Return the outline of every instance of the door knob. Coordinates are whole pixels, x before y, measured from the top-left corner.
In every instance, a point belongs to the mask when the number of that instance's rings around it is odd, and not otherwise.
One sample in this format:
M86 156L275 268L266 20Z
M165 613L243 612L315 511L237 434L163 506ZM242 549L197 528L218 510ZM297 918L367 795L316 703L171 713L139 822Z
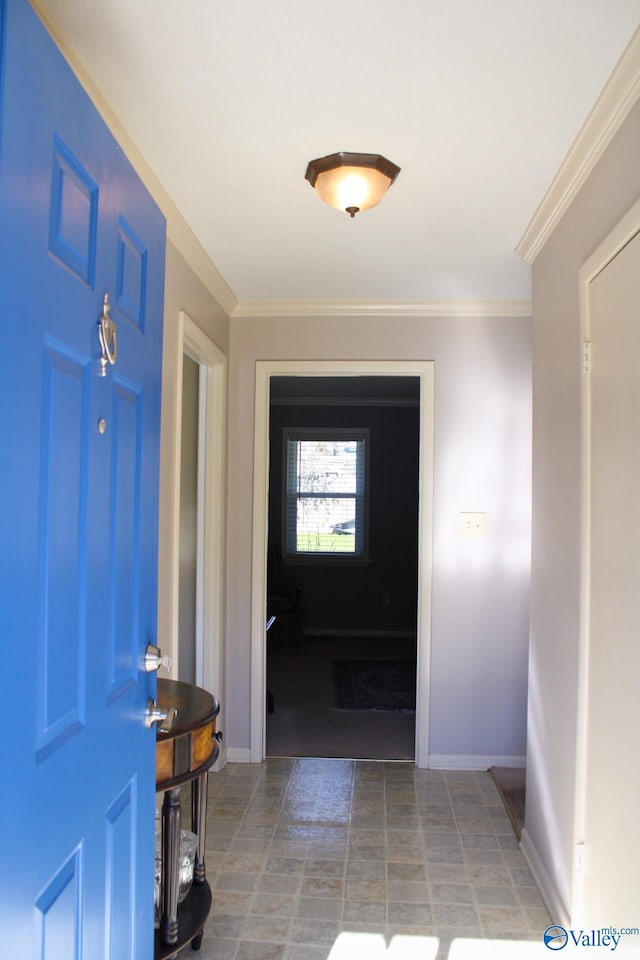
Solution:
M152 644L148 644L145 651L144 664L144 668L145 672L150 672L157 671L161 666L170 669L172 665L172 659L168 656L163 656L160 648Z
M155 723L161 723L167 719L169 713L168 709L164 709L157 704L155 700L149 698L145 712L145 725L149 728Z

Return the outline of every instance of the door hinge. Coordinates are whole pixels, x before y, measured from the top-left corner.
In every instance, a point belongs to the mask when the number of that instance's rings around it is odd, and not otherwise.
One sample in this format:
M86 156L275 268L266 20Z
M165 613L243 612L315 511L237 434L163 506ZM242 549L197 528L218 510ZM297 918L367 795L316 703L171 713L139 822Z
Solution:
M584 873L585 848L585 844L582 842L576 844L575 853L575 868L577 873Z
M582 346L582 364L583 372L587 373L591 373L591 345L592 345L590 340L584 340Z

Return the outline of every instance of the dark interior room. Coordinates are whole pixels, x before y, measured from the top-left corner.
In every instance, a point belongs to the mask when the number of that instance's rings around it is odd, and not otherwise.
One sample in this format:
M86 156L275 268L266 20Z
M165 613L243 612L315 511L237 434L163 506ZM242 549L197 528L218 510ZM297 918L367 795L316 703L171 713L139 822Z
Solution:
M270 424L268 618L275 617L267 632L267 756L348 757L358 759L413 759L415 748L415 713L419 435L419 380L413 377L275 377L271 379ZM324 544L297 542L288 527L295 523L295 503L287 511L287 491L293 481L287 466L289 436L325 437L367 437L361 480L362 506L357 508L361 543L353 543L353 517L334 524L330 512L316 526L326 531ZM345 517L356 509L354 500L344 496ZM320 471L338 473L332 463ZM341 507L337 494L331 503Z

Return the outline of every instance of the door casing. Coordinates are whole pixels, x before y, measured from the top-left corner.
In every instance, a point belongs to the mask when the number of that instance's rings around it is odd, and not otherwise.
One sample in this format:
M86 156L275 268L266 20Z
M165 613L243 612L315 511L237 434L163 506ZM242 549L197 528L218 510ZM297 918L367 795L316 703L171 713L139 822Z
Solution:
M225 654L224 645L224 582L226 411L227 358L186 312L180 311L178 318L178 336L173 398L176 426L173 442L173 498L169 508L172 525L172 558L169 589L172 594L170 635L165 645L173 661L173 675L177 672L179 637L179 569L182 360L185 353L198 363L200 371L199 407L198 497L198 565L196 599L196 682L213 692L224 703Z
M589 376L591 332L590 285L640 230L640 201L639 199L584 264L579 274L581 341L583 352L583 369L581 389L581 465L580 614L578 675L578 712L576 754L576 772L574 802L574 854L572 876L571 916L576 919L582 916L585 878L584 847L587 822L587 792L589 745L588 729L591 574L591 538L592 534L591 513L592 490L591 485L592 452L591 435L592 410L591 403L591 385Z
M302 361L256 361L254 458L251 627L251 725L250 762L260 762L266 757L266 634L265 629L267 592L266 575L269 481L269 420L270 378L277 376L339 377L370 376L418 377L420 381L419 487L418 540L417 663L415 759L419 767L429 767L429 727L433 498L434 388L434 361Z

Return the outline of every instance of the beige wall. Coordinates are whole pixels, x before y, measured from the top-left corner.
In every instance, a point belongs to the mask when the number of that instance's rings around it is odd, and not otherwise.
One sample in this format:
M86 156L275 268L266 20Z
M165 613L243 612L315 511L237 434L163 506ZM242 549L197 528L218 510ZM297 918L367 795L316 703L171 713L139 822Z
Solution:
M231 321L229 421L228 574L227 609L227 744L232 751L248 751L250 740L250 626L255 360L435 360L435 491L432 648L431 753L466 760L481 756L523 757L525 742L530 526L530 323L528 318L375 318L238 318ZM485 541L462 540L459 535L459 511L487 511L488 535Z
M229 355L229 319L212 295L196 276L172 243L167 240L167 251L165 285L162 403L160 470L160 510L159 537L158 642L163 651L173 657L176 670L177 594L173 588L173 565L179 549L176 534L176 515L178 500L174 454L180 412L176 401L178 376L183 361L179 340L178 318L182 309L208 335L222 352Z
M527 798L527 838L546 875L551 894L569 913L572 893L571 882L574 835L578 671L580 532L580 385L581 355L578 272L584 262L640 195L640 105L636 105L538 256L533 267L533 508Z

